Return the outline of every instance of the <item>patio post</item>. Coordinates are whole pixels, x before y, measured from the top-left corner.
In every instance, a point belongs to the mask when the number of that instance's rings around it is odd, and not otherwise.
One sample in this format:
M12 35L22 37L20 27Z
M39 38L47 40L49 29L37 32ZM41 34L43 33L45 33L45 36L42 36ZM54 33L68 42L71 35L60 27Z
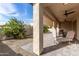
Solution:
M34 23L33 30L33 51L35 54L40 55L42 53L43 49L43 16L41 4L37 3L36 2L33 6L33 25Z
M77 17L77 40L79 40L79 19Z

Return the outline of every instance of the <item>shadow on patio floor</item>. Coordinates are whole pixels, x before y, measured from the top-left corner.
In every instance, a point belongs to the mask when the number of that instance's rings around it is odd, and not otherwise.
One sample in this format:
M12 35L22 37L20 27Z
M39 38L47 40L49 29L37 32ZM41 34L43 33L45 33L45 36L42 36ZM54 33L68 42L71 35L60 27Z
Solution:
M68 43L70 42L63 42L61 43L60 43L56 45L51 46L44 48L44 50L42 54L45 54L52 51L65 47L71 44ZM79 40L75 40L70 43L72 44L79 44Z
M57 45L51 46L44 48L44 52L41 54L43 54L56 50L64 47L68 45L70 45L66 42L64 43L60 43Z
M20 54L15 53L12 49L5 44L0 41L0 56L23 56Z

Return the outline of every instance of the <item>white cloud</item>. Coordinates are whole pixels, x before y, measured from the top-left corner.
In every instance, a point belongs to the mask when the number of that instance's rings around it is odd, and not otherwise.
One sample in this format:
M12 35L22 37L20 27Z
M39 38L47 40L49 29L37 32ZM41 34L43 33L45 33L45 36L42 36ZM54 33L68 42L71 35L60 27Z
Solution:
M33 23L30 23L31 26L33 26Z
M6 18L1 15L0 16L0 25L4 25L7 20Z
M0 14L3 14L9 16L19 16L19 13L18 13L16 8L15 8L14 4L10 4L9 2L9 4L5 3L1 3L3 4L0 4Z
M29 22L34 20L30 19L24 19L24 21L23 19L24 23L29 23Z
M4 16L0 15L0 20L4 18L2 17Z
M5 22L0 22L0 25L5 25Z
M30 25L33 26L33 22L31 22L32 21L32 19L27 19L22 21L24 21L24 24ZM28 20L29 20L29 21ZM28 21L28 22L27 21Z

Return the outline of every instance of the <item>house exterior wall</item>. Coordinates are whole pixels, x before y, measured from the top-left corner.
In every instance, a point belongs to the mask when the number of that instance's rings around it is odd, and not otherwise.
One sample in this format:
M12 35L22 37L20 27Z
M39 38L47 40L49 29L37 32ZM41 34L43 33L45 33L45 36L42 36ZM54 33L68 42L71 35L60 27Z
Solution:
M49 19L49 18L44 15L43 18L43 25L49 26L52 27L53 25L53 21Z
M62 22L61 25L61 29L65 30L67 32L71 30L74 30L76 33L76 22L74 20L73 24L71 21L66 21L68 22Z
M79 41L79 18L77 18L77 38Z
M73 23L73 29L75 32L77 37L77 21L76 21L74 22Z
M61 25L61 29L62 29L67 32L71 30L72 30L72 23L67 21L68 22L62 22Z

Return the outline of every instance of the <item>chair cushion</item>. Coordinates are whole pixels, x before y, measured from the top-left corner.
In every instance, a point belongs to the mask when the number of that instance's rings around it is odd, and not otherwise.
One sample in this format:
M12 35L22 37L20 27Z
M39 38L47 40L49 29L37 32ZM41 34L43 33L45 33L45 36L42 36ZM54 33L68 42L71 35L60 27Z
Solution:
M73 39L75 35L75 32L73 31L69 31L67 34L66 38L71 39Z

